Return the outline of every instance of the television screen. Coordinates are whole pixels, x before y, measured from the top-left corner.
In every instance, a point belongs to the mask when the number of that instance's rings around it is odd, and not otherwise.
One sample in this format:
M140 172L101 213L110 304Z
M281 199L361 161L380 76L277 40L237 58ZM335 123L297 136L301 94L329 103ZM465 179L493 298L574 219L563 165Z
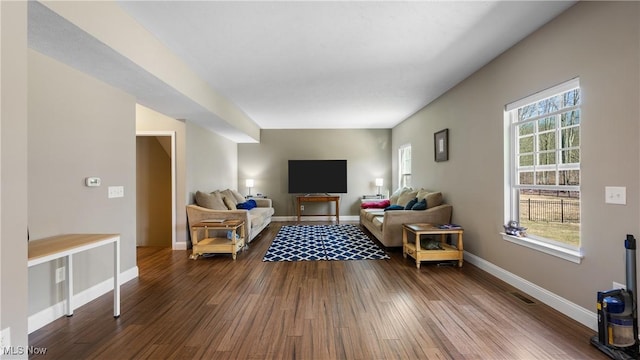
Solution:
M288 193L347 193L347 160L289 160L288 165Z

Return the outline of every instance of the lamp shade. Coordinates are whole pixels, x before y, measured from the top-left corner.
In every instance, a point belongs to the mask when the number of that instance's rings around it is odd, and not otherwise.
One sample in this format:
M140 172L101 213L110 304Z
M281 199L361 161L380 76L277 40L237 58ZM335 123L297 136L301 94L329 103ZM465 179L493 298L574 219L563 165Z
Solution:
M375 185L379 187L382 186L383 186L383 178L376 178L375 181Z
M254 179L246 179L245 186L246 184L246 187L250 188L254 187Z

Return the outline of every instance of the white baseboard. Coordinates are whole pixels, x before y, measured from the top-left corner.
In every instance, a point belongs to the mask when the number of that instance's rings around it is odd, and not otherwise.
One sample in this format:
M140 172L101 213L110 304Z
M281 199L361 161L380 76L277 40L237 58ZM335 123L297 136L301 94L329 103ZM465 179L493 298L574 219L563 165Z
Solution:
M176 242L173 246L172 250L187 250L187 243L185 242Z
M66 299L50 307L28 317L28 333L30 334L48 324L61 317L65 316L65 311ZM90 288L78 293L73 296L73 304L75 309L103 295L108 292L113 290L113 277L112 277ZM120 285L138 277L138 267L136 266L120 273Z
M317 215L319 216L305 216L301 218L301 222L318 221L335 221L335 216ZM288 222L297 221L297 216L274 216L271 221L278 222ZM359 215L352 215L350 216L340 216L340 221L359 221Z
M591 311L567 300L543 288L499 267L483 259L465 251L464 256L465 261L470 263L513 286L518 289L586 326L597 332L597 315L595 311Z

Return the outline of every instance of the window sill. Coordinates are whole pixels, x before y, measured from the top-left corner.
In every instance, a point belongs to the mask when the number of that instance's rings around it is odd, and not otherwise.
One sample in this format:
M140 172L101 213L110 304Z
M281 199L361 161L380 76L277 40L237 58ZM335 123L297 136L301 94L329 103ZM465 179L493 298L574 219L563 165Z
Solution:
M530 238L524 237L518 237L506 234L507 233L500 233L504 240L523 246L557 257L579 264L580 264L583 257L582 253L577 250L572 250Z

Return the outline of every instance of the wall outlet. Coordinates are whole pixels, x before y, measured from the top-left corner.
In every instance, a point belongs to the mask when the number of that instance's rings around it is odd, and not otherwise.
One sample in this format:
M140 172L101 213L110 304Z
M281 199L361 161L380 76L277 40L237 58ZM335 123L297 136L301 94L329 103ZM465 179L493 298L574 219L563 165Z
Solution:
M56 283L60 283L64 281L65 279L65 268L64 266L56 269Z
M5 349L11 346L10 331L10 327L7 327L0 332L0 352L1 350L3 354Z
M304 205L300 205L300 210L301 212L304 211Z
M605 186L605 203L610 204L615 204L626 205L626 187Z
M124 197L124 187L122 186L109 186L108 189L108 198L119 198Z

